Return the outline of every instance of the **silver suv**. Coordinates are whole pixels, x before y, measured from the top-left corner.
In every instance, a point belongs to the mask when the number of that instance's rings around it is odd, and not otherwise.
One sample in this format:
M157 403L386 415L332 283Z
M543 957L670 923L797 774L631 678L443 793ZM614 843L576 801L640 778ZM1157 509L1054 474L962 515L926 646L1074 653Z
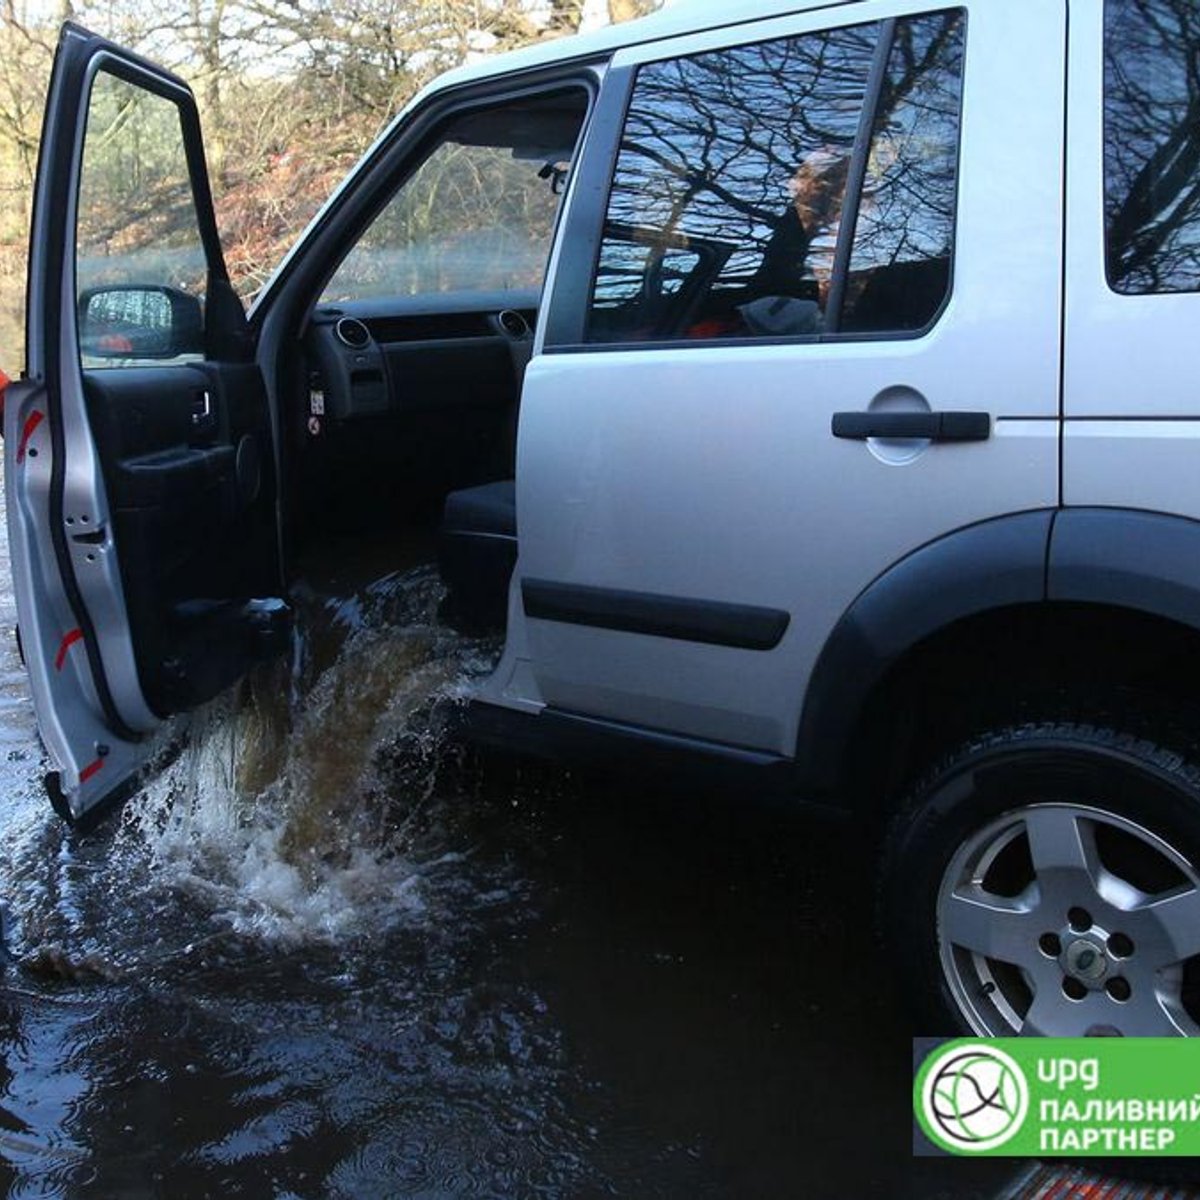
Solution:
M10 533L23 643L58 812L74 820L135 782L163 721L208 700L289 642L288 588L300 550L370 529L394 538L396 562L439 560L451 618L504 630L503 657L471 697L469 733L533 751L654 762L678 776L844 811L884 835L880 921L927 1031L1200 1033L1200 722L1192 703L1200 670L1200 394L1181 366L1200 319L1200 9L1179 0L752 0L694 3L628 25L482 62L443 77L402 112L323 209L245 316L223 264L192 95L179 79L75 26L64 27L47 111L31 247L27 373L9 389L5 424Z

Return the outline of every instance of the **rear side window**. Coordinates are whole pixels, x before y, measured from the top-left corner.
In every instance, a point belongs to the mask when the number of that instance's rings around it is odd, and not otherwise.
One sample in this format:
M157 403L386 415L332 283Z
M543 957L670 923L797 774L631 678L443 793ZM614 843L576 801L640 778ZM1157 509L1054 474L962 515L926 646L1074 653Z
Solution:
M842 28L652 64L638 71L617 159L593 286L587 340L604 344L767 337L822 339L850 334L899 334L924 329L935 318L949 292L957 177L958 133L965 19L960 9L915 18Z
M1105 0L1105 92L1104 105L1106 263L1109 285L1121 294L1200 291L1200 10L1192 0Z

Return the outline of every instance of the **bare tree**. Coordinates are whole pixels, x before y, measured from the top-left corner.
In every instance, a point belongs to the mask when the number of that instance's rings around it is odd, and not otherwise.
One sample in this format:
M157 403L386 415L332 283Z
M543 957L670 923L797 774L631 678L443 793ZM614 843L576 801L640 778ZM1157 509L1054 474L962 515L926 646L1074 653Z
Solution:
M5 69L0 75L0 364L10 376L17 374L23 342L23 299L25 283L25 259L44 98L56 39L55 26L34 14L41 9L33 9L20 0L4 0L0 5L0 53ZM64 2L58 15L70 15L70 5Z

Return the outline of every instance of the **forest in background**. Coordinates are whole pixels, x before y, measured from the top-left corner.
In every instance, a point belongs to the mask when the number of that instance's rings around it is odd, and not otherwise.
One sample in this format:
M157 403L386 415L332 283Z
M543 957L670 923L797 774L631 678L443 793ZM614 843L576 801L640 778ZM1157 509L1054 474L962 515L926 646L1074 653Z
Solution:
M419 88L444 71L474 57L576 32L582 25L625 20L659 7L659 0L177 0L115 0L94 4L62 0L0 0L0 333L0 368L15 376L23 361L24 289L31 203L44 101L60 22L72 19L179 72L192 86L200 108L217 212L228 266L240 293L249 297L261 286L304 225L387 122Z

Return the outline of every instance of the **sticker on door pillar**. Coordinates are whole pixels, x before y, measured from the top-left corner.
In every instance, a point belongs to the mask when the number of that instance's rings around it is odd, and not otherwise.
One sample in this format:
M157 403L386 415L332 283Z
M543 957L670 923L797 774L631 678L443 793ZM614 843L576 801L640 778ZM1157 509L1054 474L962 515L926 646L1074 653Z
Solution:
M65 664L67 653L76 642L82 641L83 635L81 628L74 628L62 636L55 660L55 669L60 672Z
M86 783L89 780L101 769L104 764L104 760L101 756L81 769L80 774L80 784Z
M16 461L19 465L24 462L31 438L44 418L44 414L38 410L34 410L25 421L23 428L16 455Z

